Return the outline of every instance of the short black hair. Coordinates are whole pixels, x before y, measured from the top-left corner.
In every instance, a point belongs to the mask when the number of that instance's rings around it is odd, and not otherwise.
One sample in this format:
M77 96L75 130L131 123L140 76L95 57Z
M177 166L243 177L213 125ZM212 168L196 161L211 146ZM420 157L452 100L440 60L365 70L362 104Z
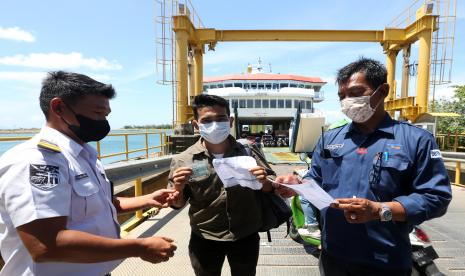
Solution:
M196 96L195 95L194 100L192 106L194 117L197 121L198 117L198 109L204 107L217 105L226 109L228 117L229 115L230 117L230 111L229 104L227 100L219 96L207 94L201 94Z
M47 77L43 81L39 100L42 111L48 120L48 116L50 107L50 102L53 98L60 97L66 104L73 105L81 98L87 95L101 95L111 99L115 97L116 93L112 85L102 83L82 74L60 71L54 71L48 73Z
M365 73L365 77L368 83L372 89L376 89L379 86L387 82L387 71L384 65L378 61L367 58L361 57L356 61L351 63L338 70L337 74L336 83L339 85L346 83L351 76L356 73L360 72Z

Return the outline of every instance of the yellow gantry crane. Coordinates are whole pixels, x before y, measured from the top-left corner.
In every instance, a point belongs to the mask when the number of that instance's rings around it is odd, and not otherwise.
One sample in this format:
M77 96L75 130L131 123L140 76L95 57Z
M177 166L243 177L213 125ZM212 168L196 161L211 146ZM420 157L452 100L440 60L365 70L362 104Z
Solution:
M422 114L428 112L428 98L429 92L433 34L438 29L439 16L432 13L434 4L445 0L425 0L422 5L414 11L414 19L404 27L387 27L383 30L219 30L212 28L205 28L199 19L195 20L195 13L191 13L185 4L174 1L175 11L172 16L173 43L172 48L175 58L172 59L174 72L173 82L175 89L174 93L175 101L175 116L174 125L183 125L193 116L189 105L191 97L202 93L203 86L203 57L206 45L209 49L214 49L218 42L249 42L253 41L274 42L285 41L352 42L379 42L387 58L386 64L390 89L386 102L386 108L392 115L396 111L400 112L401 117L413 121ZM418 41L418 54L416 96L408 96L408 66L410 50L410 46ZM401 97L396 98L396 85L395 80L397 55L402 49L404 53L404 60ZM409 14L406 20L410 20ZM199 22L195 26L193 22Z

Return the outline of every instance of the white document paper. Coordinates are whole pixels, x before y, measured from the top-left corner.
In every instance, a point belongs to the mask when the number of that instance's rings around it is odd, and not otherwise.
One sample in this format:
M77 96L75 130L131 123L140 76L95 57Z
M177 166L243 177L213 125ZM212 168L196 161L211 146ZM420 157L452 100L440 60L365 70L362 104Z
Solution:
M334 198L333 198L320 187L315 181L310 179L305 182L301 184L285 184L281 183L279 184L292 189L298 194L306 199L312 203L316 207L320 210L325 209L323 208L329 207L330 204L334 202Z
M240 185L246 187L256 190L260 190L262 188L262 184L258 182L253 174L248 171L249 169L257 166L256 160L249 156L238 156L236 157L232 157L216 159L213 159L213 166L217 174L220 178L225 188L231 187L236 185Z

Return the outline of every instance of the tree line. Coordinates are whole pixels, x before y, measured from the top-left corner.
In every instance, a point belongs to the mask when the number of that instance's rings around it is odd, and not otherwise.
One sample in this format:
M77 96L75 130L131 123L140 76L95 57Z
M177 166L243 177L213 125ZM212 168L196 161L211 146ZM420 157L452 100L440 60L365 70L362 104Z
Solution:
M170 124L161 124L155 125L155 124L153 125L127 125L122 128L125 129L172 129L172 125Z

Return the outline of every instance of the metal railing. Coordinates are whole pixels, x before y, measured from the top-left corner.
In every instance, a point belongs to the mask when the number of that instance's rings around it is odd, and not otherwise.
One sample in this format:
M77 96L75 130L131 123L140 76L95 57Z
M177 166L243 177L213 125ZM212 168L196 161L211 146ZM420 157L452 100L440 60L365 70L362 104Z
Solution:
M165 157L141 160L134 160L105 165L105 172L108 178L115 186L132 181L135 181L134 186L134 196L142 196L142 178L156 174L165 172L170 169L171 160L171 156L163 156ZM125 236L133 229L141 223L147 218L159 212L158 208L152 208L145 212L141 210L136 211L134 218L130 220L121 227L121 236Z
M455 162L455 179L454 183L451 183L451 184L462 187L465 187L465 184L461 184L461 163L465 162L465 153L453 152L448 152L442 151L444 152L441 152L444 162Z
M132 157L137 158L143 157L148 158L150 157L149 151L155 149L160 149L160 151L156 153L156 157L158 157L166 154L168 145L166 132L145 132L141 133L127 133L109 134L108 137L124 137L124 141L125 151L107 154L102 155L101 150L101 141L96 142L96 151L97 149L99 159L114 157L124 155L125 157L124 161L128 161L130 159L129 155L132 153L141 152L145 152L145 154L140 156ZM145 147L136 149L129 149L129 136L139 136L144 134L145 138ZM159 137L160 145L156 146L149 146L149 135L158 135Z

